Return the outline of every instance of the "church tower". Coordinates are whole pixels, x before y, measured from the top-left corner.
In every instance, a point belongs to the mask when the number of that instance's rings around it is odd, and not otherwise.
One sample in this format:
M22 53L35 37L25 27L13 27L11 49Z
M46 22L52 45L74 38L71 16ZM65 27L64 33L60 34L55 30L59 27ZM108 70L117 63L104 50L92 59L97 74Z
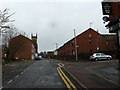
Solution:
M35 49L35 53L38 53L38 49L37 40L37 33L36 36L33 36L33 34L31 34L31 38L33 42Z

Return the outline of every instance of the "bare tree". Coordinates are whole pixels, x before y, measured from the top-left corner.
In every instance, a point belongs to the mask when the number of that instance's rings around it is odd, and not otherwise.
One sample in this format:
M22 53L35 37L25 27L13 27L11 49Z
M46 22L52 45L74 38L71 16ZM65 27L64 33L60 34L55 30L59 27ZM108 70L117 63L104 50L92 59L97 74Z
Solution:
M10 14L9 11L10 10L6 8L6 10L5 8L2 12L0 9L0 34L2 34L3 38L2 37L2 42L3 46L7 46L6 47L8 46L8 41L9 43L10 39L16 36L21 34L25 36L26 35L25 32L17 30L19 29L17 28L12 24L9 25L8 22L12 22L16 20L10 20L10 17L14 14L16 13L14 13Z
M17 28L12 24L8 26L11 27L5 31L7 32L4 32L3 37L3 46L8 47L9 41L13 38L19 35L27 36L26 35L26 33L20 30L17 29L19 28Z
M13 24L9 24L9 22L12 22L16 20L11 20L10 17L14 14L16 13L14 13L10 14L9 11L10 10L6 8L6 10L5 8L2 12L0 9L0 38L2 35L2 48L4 52L4 53L8 54L9 53L9 49L8 45L10 40L15 37L19 35L20 35L20 34L25 36L26 35L25 32L24 32L20 30L17 29L19 28L16 28Z
M4 25L9 22L12 22L16 20L10 20L10 17L14 14L16 13L9 14L9 9L5 8L7 9L4 9L2 12L0 9L0 26L2 29L3 25Z

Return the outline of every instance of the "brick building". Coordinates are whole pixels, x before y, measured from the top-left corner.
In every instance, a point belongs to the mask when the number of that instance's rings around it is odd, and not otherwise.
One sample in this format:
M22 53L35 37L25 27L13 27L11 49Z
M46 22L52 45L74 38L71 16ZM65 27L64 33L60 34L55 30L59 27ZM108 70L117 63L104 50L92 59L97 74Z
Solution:
M99 51L105 51L116 50L117 48L116 44L117 40L116 38L116 34L101 34L97 32L91 28L89 28L89 29L82 33L77 36L76 37L77 48L78 54L83 53L93 53ZM69 57L72 56L76 55L75 54L75 49L74 38L72 39L66 43L58 49L58 55L62 55L66 56L65 55Z
M37 36L36 39L34 36L34 40L32 36L32 40L22 35L19 35L19 36L12 38L9 43L9 50L10 50L9 54L9 58L13 59L17 57L23 59L33 59L35 54L37 51L37 42L34 41L37 40Z

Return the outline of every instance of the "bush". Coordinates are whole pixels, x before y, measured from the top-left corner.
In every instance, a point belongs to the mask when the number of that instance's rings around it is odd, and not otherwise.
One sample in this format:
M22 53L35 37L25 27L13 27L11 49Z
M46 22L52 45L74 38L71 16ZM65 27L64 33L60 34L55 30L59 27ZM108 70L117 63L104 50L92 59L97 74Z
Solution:
M89 58L92 54L93 53L88 53L82 52L84 53L79 53L78 56L79 60L80 59L88 60Z

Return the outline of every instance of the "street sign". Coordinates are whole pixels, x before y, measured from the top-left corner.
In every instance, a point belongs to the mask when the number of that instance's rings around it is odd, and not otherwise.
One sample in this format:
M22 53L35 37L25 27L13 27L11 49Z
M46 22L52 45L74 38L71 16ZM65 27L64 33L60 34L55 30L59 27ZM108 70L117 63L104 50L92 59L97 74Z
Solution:
M112 6L111 2L104 2L103 0L102 5L103 15L112 15Z

